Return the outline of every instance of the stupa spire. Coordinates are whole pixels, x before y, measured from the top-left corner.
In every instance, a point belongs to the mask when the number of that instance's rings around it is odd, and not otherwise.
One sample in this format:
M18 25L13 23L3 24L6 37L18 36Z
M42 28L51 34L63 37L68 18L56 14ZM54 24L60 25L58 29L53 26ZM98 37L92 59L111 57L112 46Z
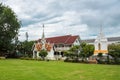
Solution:
M44 23L42 27L43 27L42 39L45 38L44 29Z
M46 42L45 38L44 27L44 23L43 25L42 28L43 26L43 31L41 41L43 44Z
M104 37L102 25L101 23L99 30L99 37Z
M100 27L100 34L102 34L102 24Z

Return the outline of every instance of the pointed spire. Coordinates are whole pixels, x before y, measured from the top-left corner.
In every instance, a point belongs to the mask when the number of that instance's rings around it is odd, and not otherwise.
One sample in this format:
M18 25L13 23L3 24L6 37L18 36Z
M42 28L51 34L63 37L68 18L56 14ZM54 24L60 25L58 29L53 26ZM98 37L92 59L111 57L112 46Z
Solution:
M43 30L42 39L45 38L44 31L44 23L43 25Z
M104 36L102 24L100 26L99 38L103 38Z
M100 30L100 34L102 34L102 25L101 23Z
M43 31L41 41L43 44L47 41L45 39L44 28L44 23L43 25L42 28L43 26Z

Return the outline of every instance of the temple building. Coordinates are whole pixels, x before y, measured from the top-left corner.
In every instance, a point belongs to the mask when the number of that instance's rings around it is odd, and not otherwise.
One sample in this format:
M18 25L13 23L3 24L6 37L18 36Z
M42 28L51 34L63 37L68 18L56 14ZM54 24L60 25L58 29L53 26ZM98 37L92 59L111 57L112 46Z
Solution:
M94 44L95 50L94 51L94 55L99 55L97 54L102 53L104 55L106 55L108 52L108 40L107 39L104 35L102 31L102 27L100 31L100 32L95 40Z
M108 52L108 46L111 44L120 44L120 37L105 37L102 31L102 27L100 30L100 33L98 35L96 39L91 39L81 40L81 42L85 42L85 43L94 45L95 47L94 55L98 55L98 53L103 53L103 55L106 55Z
M72 46L76 45L80 45L80 39L78 35L73 36L71 35L66 35L62 36L58 36L54 37L46 38L46 42L51 43L49 44L53 44L53 48L52 46L53 50L54 57L56 59L65 57L64 56L64 52L65 50L69 50Z
M56 60L64 58L64 54L63 54L65 50L69 50L72 46L76 45L80 45L80 37L77 35L72 36L72 35L57 36L55 37L45 38L44 28L44 24L43 27L43 29L42 38L37 41L34 45L33 56L34 59L37 58L41 57L39 55L39 51L43 49L46 50L47 50L48 54L46 58L52 60Z
M44 26L43 24L43 29L42 38L35 42L33 46L33 59L39 59L40 58L39 53L41 50L46 50L48 54L47 57L47 58L52 59L54 59L53 48L53 44L48 42L47 43L45 38L44 31Z

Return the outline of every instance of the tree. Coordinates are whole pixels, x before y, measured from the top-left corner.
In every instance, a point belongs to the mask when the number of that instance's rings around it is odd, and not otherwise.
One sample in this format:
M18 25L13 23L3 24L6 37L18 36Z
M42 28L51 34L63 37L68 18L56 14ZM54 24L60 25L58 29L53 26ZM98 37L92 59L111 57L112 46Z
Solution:
M4 52L2 53L7 52L8 49L9 51L12 50L14 45L12 45L12 43L15 37L18 33L18 31L20 27L20 22L17 18L17 17L13 11L12 10L12 9L7 6L3 5L2 4L1 2L0 5L0 52Z
M74 46L72 46L69 51L69 54L71 57L76 59L77 58L78 60L80 50L80 46L76 45Z
M48 54L46 50L41 50L39 53L39 54L44 61L45 59L45 58L47 55Z
M79 56L86 60L88 59L86 58L90 56L93 55L94 49L94 45L88 44L87 44L83 42L84 43L81 43L80 47L81 45L81 52Z
M120 44L112 44L108 46L109 54L114 57L115 57L115 56L120 58Z
M72 46L68 51L64 51L64 55L68 58L65 59L65 61L75 62L79 62L79 59L80 47L79 45L74 45L76 46Z
M76 54L68 50L69 51L64 51L64 56L68 57L66 58L69 59L73 59L74 56L76 56Z
M31 57L32 55L32 47L34 43L34 41L23 41L25 42L20 42L19 46L18 44L18 49L23 56Z
M112 44L108 46L109 54L110 55L114 58L115 63L119 64L118 63L120 64L120 44Z

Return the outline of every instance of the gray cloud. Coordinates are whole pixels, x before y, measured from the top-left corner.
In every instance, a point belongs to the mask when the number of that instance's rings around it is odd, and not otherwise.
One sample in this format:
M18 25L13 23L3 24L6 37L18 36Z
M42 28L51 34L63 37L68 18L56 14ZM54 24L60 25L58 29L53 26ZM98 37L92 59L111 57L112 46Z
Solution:
M120 27L120 11L119 9L120 5L120 1L118 0L58 0L38 0L32 1L34 0L2 0L3 3L11 7L15 12L18 16L18 17L22 22L23 26L20 31L20 34L22 39L24 38L24 34L26 31L28 32L30 36L30 40L34 40L35 39L40 38L42 31L42 27L40 26L44 23L46 27L46 35L47 37L61 35L71 34L76 35L80 35L82 39L95 38L99 32L99 28L102 24L103 30L103 31L107 37L112 36L119 36L120 32L119 33Z

